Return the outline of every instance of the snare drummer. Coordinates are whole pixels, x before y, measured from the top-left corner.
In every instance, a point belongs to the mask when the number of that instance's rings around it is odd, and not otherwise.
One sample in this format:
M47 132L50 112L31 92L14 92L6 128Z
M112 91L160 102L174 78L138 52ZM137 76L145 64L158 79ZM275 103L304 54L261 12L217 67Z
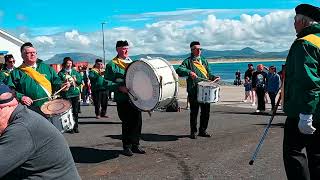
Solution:
M197 83L202 80L196 79L199 77L203 79L206 79L218 81L221 78L218 76L214 76L209 68L207 60L201 55L201 49L199 41L194 41L190 43L191 52L191 56L184 60L181 64L176 71L178 75L183 77L187 77L187 85L188 97L190 105L190 128L191 126L190 138L196 139L197 135L196 136L197 130L197 118L199 109L199 105L201 109L200 119L199 136L208 137L212 136L206 131L208 124L210 112L210 103L199 103L197 100Z
M142 124L142 116L141 111L137 110L129 101L128 90L125 85L125 72L128 65L132 62L129 56L129 45L127 41L117 41L116 46L117 56L111 61L106 65L106 74L105 79L112 81L114 84L111 89L114 93L114 100L117 104L117 109L118 115L122 123L122 140L124 151L123 149L123 154L127 156L131 156L135 153L144 154L145 152L139 145L140 138L141 134Z
M63 83L53 68L43 62L42 60L38 59L36 49L29 41L21 46L20 50L23 61L22 65L11 72L11 76L8 81L8 86L16 90L17 98L22 104L27 105L31 109L43 115L44 116L40 109L43 104L49 100L53 94L53 92L63 87L66 91L70 86L70 82ZM37 99L42 99L38 101L33 101Z
M74 119L75 123L74 127L72 131L69 132L74 133L79 133L78 126L78 122L79 104L80 86L82 83L82 77L79 72L74 69L73 66L73 60L69 57L64 57L62 65L63 69L58 73L59 77L65 82L67 81L71 82L71 86L70 86L69 90L61 93L62 98L69 100L72 105L72 112Z

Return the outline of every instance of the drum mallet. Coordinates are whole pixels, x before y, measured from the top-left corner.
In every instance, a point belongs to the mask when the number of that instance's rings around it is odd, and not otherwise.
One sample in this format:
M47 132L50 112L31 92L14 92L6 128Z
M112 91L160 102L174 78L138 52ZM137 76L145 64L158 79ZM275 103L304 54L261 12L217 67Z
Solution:
M218 80L220 79L217 79L213 80L213 81L205 78L197 77L197 79L205 81L213 82L214 83Z
M129 90L128 93L132 96L134 101L137 101L139 99L133 95Z
M197 77L197 79L204 81L212 81L210 80L205 78Z
M52 95L53 96L41 98L33 100L33 102L34 102L46 99L52 99L60 92L65 88L68 86L66 85L64 85L64 86Z
M281 98L280 96L275 107L270 118L269 122L266 127L263 134L260 139L260 140L252 156L250 162L249 160L249 165L253 165L254 162L261 147L267 134L269 129L271 126L271 124L275 116L279 105L281 100Z

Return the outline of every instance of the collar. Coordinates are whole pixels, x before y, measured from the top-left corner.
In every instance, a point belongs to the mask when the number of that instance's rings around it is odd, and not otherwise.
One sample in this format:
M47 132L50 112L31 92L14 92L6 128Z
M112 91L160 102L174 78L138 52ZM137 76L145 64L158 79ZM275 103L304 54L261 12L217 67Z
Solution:
M25 108L25 106L19 103L18 105L12 113L9 119L9 123L11 123L14 119L17 114Z

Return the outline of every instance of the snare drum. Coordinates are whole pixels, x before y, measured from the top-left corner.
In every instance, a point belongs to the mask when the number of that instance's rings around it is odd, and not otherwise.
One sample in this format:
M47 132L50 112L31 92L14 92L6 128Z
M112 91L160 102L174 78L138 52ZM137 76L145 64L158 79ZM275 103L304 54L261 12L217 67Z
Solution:
M219 85L216 83L205 81L201 81L203 82L199 82L198 85L197 99L199 103L215 103L219 101L219 97L220 89Z
M171 104L176 97L178 92L178 77L173 67L169 62L162 58L150 58L148 59L142 59L139 61L135 61L129 65L126 72L125 79L126 86L129 90L131 94L129 94L131 102L141 111L151 111L156 108L164 108Z
M41 111L47 116L49 120L59 131L63 133L64 132L69 131L73 129L75 123L73 117L72 110L72 106L70 102L66 100L60 99L55 99L44 103L41 107Z

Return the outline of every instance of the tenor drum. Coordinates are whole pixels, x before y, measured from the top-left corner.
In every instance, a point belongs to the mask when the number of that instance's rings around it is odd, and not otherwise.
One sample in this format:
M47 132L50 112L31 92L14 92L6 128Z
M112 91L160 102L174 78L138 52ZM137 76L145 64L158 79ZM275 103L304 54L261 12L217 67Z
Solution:
M215 103L219 101L219 97L220 89L219 85L216 83L214 83L206 81L203 81L198 83L198 87L197 98L198 102L203 103Z
M70 102L66 100L60 99L54 99L56 100L52 100L45 103L41 106L41 110L48 118L51 122L61 133L72 130L75 124L73 117L72 110L72 106Z
M129 96L131 101L139 110L144 111L151 111L156 108L164 108L171 104L176 97L178 92L178 77L173 67L169 62L162 58L150 58L148 59L142 59L139 61L135 61L129 65L126 72L125 79L126 86L130 92Z

